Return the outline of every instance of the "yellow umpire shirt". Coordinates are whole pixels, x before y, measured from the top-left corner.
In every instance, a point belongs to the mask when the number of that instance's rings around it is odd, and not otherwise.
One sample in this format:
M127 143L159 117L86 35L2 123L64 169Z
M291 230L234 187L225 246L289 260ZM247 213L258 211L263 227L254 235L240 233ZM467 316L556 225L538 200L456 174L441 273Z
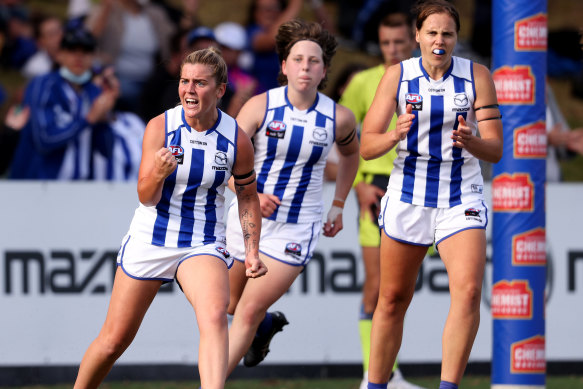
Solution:
M359 131L367 112L371 106L376 90L385 71L385 66L381 63L380 65L367 69L356 74L352 79L342 95L339 103L348 108L353 112L359 125ZM365 176L380 175L390 175L393 167L393 162L397 155L394 148L379 158L367 161L360 157L359 168L353 185L365 179ZM396 124L396 115L394 115L387 130L391 130L395 128Z

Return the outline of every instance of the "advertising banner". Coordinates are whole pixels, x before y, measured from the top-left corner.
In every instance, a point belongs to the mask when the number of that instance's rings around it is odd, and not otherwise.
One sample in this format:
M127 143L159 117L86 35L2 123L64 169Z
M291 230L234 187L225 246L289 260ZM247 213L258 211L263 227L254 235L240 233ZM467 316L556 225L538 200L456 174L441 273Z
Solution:
M42 366L52 367L77 366L90 342L95 338L104 321L111 291L117 251L138 203L135 184L5 183L0 183L0 324L0 368ZM314 258L290 289L272 308L284 312L290 322L274 339L264 364L320 365L333 364L361 364L358 324L363 269L356 225L357 202L351 192L344 211L344 229L334 238L321 237ZM581 232L583 207L572 205L580 202L583 184L549 184L546 244L548 272L546 291L547 297L546 359L550 361L583 361L583 332L579 329L583 318L583 247ZM197 364L198 332L194 312L175 283L162 288L152 304L134 341L121 358L118 364ZM416 286L416 292L405 320L404 335L399 358L402 363L441 363L441 335L449 307L448 278L443 264L438 256L425 258ZM533 287L525 278L492 281L492 263L488 261L481 305L481 323L469 362L490 362L492 357L492 314L502 320L524 320L536 314ZM536 334L513 341L514 371L537 370L542 338ZM543 260L538 248L541 244L541 230L534 229L514 236L515 261L529 267ZM334 185L326 184L323 198L333 199ZM486 184L484 192L488 197L492 189Z
M545 221L545 184L546 154L545 97L547 30L546 0L493 0L493 65L492 72L503 122L504 153L501 161L494 166L492 186L493 233L492 238L493 254L492 304L493 326L492 388L544 387L546 368L545 287L547 263L547 231Z

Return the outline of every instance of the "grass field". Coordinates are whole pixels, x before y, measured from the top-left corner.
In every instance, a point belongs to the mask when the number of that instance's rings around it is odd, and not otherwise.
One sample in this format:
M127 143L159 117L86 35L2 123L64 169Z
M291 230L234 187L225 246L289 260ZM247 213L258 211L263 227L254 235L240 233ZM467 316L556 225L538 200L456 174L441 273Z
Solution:
M227 383L225 389L349 389L358 389L360 381L353 379L336 379L314 380L303 379L285 380L268 379L264 380L234 380ZM151 381L149 382L114 382L104 383L100 388L107 389L190 389L199 387L198 381L165 382ZM546 389L583 389L583 376L547 376ZM465 389L490 389L490 376L466 376L459 387ZM439 385L439 377L429 377L419 378L415 377L408 380L427 389L436 389ZM70 389L71 383L62 385L41 385L21 387L19 389Z

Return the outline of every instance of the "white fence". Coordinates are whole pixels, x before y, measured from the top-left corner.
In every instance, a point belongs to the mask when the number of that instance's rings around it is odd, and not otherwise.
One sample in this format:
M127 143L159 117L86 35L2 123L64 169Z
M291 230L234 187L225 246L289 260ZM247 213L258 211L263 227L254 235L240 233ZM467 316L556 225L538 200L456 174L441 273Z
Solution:
M111 290L116 252L137 204L135 184L88 183L84 184L35 182L27 183L1 182L0 187L0 343L0 367L27 366L76 365L103 323ZM356 202L351 192L344 215L345 229L335 238L321 237L314 260L300 276L288 293L273 308L285 312L291 324L274 340L267 364L318 364L359 363L361 355L357 323L363 274L356 228ZM549 185L547 189L547 249L549 256L548 298L546 318L547 361L583 361L583 205L583 184ZM135 340L120 361L133 364L176 363L197 363L198 335L194 313L178 288L174 286L156 297ZM439 363L441 358L441 334L448 308L447 276L440 258L427 258L424 262L416 293L406 319L402 350L399 356L402 363ZM492 329L489 302L491 264L489 263L482 307L482 321L470 359L474 362L490 362ZM326 199L332 199L333 186L327 184L324 194Z

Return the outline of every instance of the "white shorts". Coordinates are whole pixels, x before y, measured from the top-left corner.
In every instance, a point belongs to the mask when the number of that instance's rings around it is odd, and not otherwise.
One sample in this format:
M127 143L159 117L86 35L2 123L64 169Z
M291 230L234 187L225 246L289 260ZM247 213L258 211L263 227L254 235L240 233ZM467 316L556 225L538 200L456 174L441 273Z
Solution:
M387 236L397 241L409 244L424 246L438 245L443 240L459 232L469 229L485 229L488 222L487 207L483 201L478 199L449 208L437 208L415 205L403 202L393 195L390 199L387 192L381 201L381 212L379 216L379 225Z
M177 248L169 247L163 247L145 243L135 238L128 234L123 238L122 243L117 259L117 263L127 275L133 278L143 280L159 280L165 282L170 282L174 280L179 266L184 260L201 255L213 256L222 260L229 269L232 265L233 261L223 243L217 242L196 247Z
M262 218L261 234L259 247L261 253L279 261L286 263L293 266L305 266L311 258L318 241L322 225L321 221L310 223L282 223ZM226 232L227 240L227 248L233 258L243 263L245 259L245 250L239 216L237 203L236 201L229 207Z

